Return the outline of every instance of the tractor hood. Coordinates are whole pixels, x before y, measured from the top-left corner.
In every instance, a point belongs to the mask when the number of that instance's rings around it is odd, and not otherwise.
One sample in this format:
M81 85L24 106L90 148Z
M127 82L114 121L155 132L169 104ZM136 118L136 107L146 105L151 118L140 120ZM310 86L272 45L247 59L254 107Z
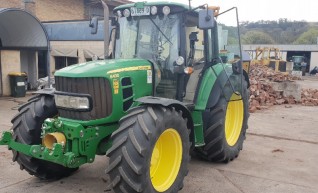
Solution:
M149 61L141 59L108 59L110 60L95 61L69 66L55 72L54 76L71 77L75 78L86 77L106 77L116 73L135 71L144 70L150 70L151 68L151 64Z

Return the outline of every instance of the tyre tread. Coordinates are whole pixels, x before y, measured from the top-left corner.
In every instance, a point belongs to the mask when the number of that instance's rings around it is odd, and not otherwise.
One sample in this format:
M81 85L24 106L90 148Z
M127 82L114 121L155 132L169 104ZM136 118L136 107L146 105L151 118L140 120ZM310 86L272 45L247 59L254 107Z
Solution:
M151 185L149 186L146 181L142 181L147 175L147 164L146 160L150 161L152 151L148 150L152 141L157 140L159 129L158 131L157 126L164 127L163 120L164 117L171 119L171 116L177 116L179 121L183 120L182 124L186 129L186 125L182 116L182 113L176 111L172 108L167 108L159 106L148 106L144 105L130 110L127 116L121 120L119 130L116 134L111 136L113 142L115 147L111 147L107 152L107 154L110 158L109 165L105 172L110 176L110 187L116 192L124 192L135 193L139 192L146 193L152 193L156 192ZM175 193L183 187L183 183L179 182L167 192ZM184 177L188 172L187 168L185 171L180 170L180 175ZM183 158L187 164L190 158L184 154ZM186 147L186 149L190 149L190 142ZM124 138L128 138L125 140L121 140ZM186 134L191 133L187 131ZM187 134L187 138L189 138ZM121 156L121 158L117 157Z
M45 95L37 95L29 99L27 103L23 105L18 109L19 113L13 117L11 121L13 125L11 129L13 132L13 139L18 142L31 145L41 143L41 139L40 137L42 124L46 118L52 117L57 114L57 109L56 109L53 96ZM69 175L74 172L78 168L68 168L49 162L30 157L18 152L12 150L13 154L13 161L16 161L20 166L20 170L25 170L31 175L33 175L41 179L58 179Z
M206 160L216 162L226 162L231 161L237 157L239 153L243 146L243 143L246 137L246 129L248 128L247 123L249 115L248 108L248 99L249 93L246 82L243 82L244 90L242 94L244 103L244 119L242 127L242 131L241 135L237 144L233 147L228 146L225 137L225 121L227 101L225 95L221 94L216 104L211 108L204 111L209 118L205 120L204 125L206 125L206 129L204 131L204 136L206 144L204 147L196 148L195 150L200 157ZM230 86L227 83L223 89L225 89Z

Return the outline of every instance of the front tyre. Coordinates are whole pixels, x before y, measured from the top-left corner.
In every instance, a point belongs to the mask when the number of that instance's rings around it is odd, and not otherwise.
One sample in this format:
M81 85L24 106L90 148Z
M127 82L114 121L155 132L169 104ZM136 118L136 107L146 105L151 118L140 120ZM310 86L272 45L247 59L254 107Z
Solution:
M13 125L11 129L13 130L13 136L14 140L20 143L30 145L38 145L42 143L41 135L41 131L42 125L45 119L55 117L58 113L55 104L53 96L45 95L39 95L30 99L26 104L19 108L19 112L11 121ZM41 179L58 179L63 177L68 176L74 172L78 168L67 168L63 166L53 163L47 161L41 160L27 156L19 152L12 150L13 154L13 161L17 161L20 166L20 168L25 170L31 175L33 175Z
M186 125L186 121L183 119L182 114L172 109L156 106L143 106L131 110L128 115L122 118L120 122L120 126L118 130L112 134L113 146L108 150L107 155L110 158L109 165L106 171L109 175L111 180L111 188L117 193L133 193L137 192L150 193L155 193L159 192L172 193L178 192L183 186L183 180L188 172L187 166L190 159L189 152L190 147L189 136L189 132Z

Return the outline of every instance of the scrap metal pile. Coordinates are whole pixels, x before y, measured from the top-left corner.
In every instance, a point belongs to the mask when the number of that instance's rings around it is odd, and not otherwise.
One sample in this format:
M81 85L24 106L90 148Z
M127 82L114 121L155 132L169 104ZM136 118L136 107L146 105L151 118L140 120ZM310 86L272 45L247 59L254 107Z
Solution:
M318 106L318 89L305 89L301 90L300 86L295 83L295 80L301 80L301 78L285 73L280 72L276 72L272 69L264 65L252 65L250 69L250 99L250 105L249 112L253 113L258 110L267 109L271 106L275 105L279 105L300 104L308 106ZM285 90L280 90L278 85L284 85L288 85ZM297 90L299 87L299 97L297 97ZM295 95L290 95L291 92Z

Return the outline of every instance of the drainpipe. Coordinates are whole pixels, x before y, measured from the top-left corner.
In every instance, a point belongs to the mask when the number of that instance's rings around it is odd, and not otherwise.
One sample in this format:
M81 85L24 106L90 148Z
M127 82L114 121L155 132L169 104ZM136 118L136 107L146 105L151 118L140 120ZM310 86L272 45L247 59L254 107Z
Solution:
M48 83L48 88L52 88L51 79L50 64L50 42L48 36L47 37L47 67Z
M2 73L2 65L1 52L1 48L0 50L0 96L4 95L3 94L3 88ZM1 43L0 46L1 47Z
M104 10L104 58L105 60L109 58L109 9L107 5L104 0L101 0Z

